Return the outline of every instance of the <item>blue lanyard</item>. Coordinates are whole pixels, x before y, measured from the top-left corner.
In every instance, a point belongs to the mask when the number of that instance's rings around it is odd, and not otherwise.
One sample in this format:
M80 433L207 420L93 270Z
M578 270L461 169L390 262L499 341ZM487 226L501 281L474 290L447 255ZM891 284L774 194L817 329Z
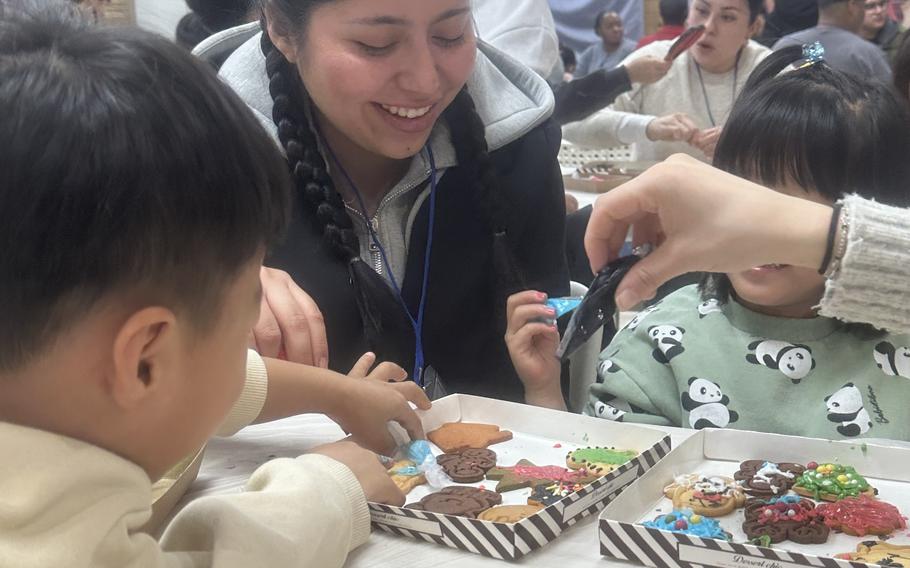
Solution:
M430 176L431 186L427 244L425 253L422 286L417 318L412 315L404 299L399 285L392 270L385 250L373 228L362 195L326 140L325 145L333 161L337 166L355 195L360 209L368 229L372 243L380 252L384 264L388 269L390 281L402 307L410 322L415 335L415 358L412 378L419 386L423 386L423 372L425 363L422 336L429 278L429 273L435 221L435 204L437 184L437 175L434 155L429 145L425 147L430 165Z

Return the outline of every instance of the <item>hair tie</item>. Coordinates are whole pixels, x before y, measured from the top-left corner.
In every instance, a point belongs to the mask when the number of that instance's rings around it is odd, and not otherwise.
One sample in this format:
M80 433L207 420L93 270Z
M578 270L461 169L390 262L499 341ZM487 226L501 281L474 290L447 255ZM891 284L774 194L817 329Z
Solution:
M825 51L824 46L819 42L817 41L810 44L805 44L802 49L803 58L793 64L796 69L802 69L819 63L824 61Z

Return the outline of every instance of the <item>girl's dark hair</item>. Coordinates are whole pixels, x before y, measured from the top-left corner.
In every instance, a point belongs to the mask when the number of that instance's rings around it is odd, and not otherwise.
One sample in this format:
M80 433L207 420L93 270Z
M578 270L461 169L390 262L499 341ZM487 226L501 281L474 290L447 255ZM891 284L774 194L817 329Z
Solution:
M792 46L773 53L754 70L732 110L717 146L713 162L716 167L771 187L780 186L791 180L807 191L815 191L834 202L850 192L891 205L905 207L910 204L907 182L910 178L910 111L887 84L874 81L864 81L832 69L823 61L779 75L784 69L803 59L802 47ZM729 279L724 275L711 274L702 281L703 295L726 302L731 291Z
M285 165L271 140L240 99L219 81L214 71L162 37L133 28L92 27L72 4L45 0L15 0L17 9L0 2L0 116L0 241L8 245L0 257L0 370L12 370L25 365L55 340L58 334L111 296L122 295L145 305L165 305L187 316L196 329L204 333L217 323L225 292L260 249L278 239L287 225L289 186Z
M315 215L323 230L323 239L340 261L348 264L367 340L370 345L376 345L383 324L371 300L379 295L369 289L377 281L368 265L360 259L360 247L351 219L331 178L306 111L311 101L297 70L274 45L264 20L260 47L265 55L270 94L273 100L273 117L302 206ZM444 113L460 167L472 169L479 188L480 206L491 232L494 255L494 268L502 301L495 304L504 306L505 296L523 287L512 245L509 241L508 207L498 189L497 177L489 155L484 125L467 90L463 88ZM314 8L333 0L262 0L263 12L282 33L293 31L296 37L302 37Z
M176 38L178 43L184 47L191 50L198 44L213 34L248 22L253 11L255 0L185 0L191 11L180 20L176 29Z
M906 101L910 98L910 42L905 34L900 40L901 44L894 58L892 66L894 73L893 82L899 96Z

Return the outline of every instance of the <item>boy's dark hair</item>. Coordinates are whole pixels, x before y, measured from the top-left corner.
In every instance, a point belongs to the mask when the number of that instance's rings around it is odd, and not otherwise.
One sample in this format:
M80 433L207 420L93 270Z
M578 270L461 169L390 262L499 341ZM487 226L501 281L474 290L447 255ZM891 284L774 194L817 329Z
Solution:
M179 44L191 50L203 40L216 33L248 22L255 6L255 0L186 0L187 6L192 10L179 21L176 31L176 38Z
M802 59L802 47L792 46L773 53L754 70L732 110L717 146L713 163L718 168L769 186L779 186L791 180L808 191L814 190L833 202L852 192L889 205L904 207L910 206L907 182L910 177L910 111L888 85L874 81L867 82L832 69L822 61L778 76L785 68ZM726 302L731 291L729 279L725 275L711 274L702 281L702 294Z
M907 100L910 96L910 41L907 40L907 36L905 35L900 41L900 46L894 58L892 65L894 73L893 82L898 94L902 99Z
M659 11L661 19L665 25L676 26L684 26L688 15L688 0L660 0L659 7Z
M565 69L568 70L575 67L577 64L577 60L575 52L569 47L561 43L559 45L559 52Z
M216 324L226 288L261 248L277 240L287 225L289 191L286 167L276 147L239 98L223 85L209 67L159 36L133 28L93 27L82 20L78 10L63 2L36 1L15 9L0 0L0 111L0 242L8 243L0 258L0 371L22 368L55 341L59 333L115 294L139 305L165 305L186 316L201 333Z

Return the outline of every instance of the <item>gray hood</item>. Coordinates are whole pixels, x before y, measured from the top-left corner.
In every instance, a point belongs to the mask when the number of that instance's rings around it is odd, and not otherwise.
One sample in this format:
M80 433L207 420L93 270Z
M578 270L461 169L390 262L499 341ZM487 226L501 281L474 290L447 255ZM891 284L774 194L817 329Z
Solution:
M518 139L546 120L553 113L554 97L548 84L535 73L514 59L480 40L475 68L467 83L479 115L486 126L486 136L490 150L498 149ZM261 52L259 24L255 23L223 32L206 43L208 48L217 48L236 40L239 31L255 34L233 52L221 68L220 74L223 80L234 89L256 114L260 121L272 135L276 137L276 128L271 118L273 102L269 93L264 56Z

